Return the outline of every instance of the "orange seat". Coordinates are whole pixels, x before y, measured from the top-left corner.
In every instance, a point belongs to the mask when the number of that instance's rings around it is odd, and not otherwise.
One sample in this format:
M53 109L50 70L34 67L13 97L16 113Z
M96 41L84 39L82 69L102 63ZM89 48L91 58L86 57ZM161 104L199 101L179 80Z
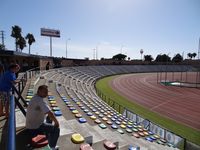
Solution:
M33 148L41 148L47 145L48 145L48 141L45 135L38 135L34 137L33 137L31 141L31 144Z

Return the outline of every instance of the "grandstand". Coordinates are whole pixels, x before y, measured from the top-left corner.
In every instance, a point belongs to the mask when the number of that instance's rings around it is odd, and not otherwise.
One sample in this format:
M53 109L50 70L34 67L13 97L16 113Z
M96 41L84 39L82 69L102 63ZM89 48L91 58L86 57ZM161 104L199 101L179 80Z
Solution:
M117 74L134 73L159 72L181 72L191 71L195 70L192 66L186 65L125 65L121 66L115 65L103 65L99 66L86 66L68 67L56 69L52 69L47 71L40 71L40 73L29 79L25 87L22 95L26 98L28 104L27 94L31 91L34 93L39 85L45 84L49 86L49 96L47 102L51 107L51 97L55 100L56 106L59 108L60 112L57 117L60 123L61 133L58 143L61 149L79 150L82 144L76 144L70 139L74 133L78 133L82 135L84 139L84 143L88 143L96 150L102 150L107 149L105 145L105 141L110 141L115 145L117 149L124 150L140 147L140 150L170 150L177 149L178 144L169 142L165 138L160 136L144 126L141 122L136 122L130 119L125 115L118 112L106 103L100 98L98 96L95 89L95 82L99 79L108 76ZM29 137L24 132L25 118L19 109L16 109L16 126L17 136L16 145L17 149L23 149L27 148L27 140L23 137ZM1 137L1 141L6 140ZM4 123L6 122L2 121L0 122Z

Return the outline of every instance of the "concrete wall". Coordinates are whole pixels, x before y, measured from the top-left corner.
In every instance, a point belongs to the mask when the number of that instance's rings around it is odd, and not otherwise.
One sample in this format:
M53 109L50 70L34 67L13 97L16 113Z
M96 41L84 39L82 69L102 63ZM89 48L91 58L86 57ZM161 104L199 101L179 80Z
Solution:
M186 145L185 150L200 150L200 146L189 142L186 142Z
M50 58L42 58L42 59L40 59L40 64L39 64L40 66L39 67L40 67L40 70L48 70L48 69L52 69L54 67L54 64L53 64L53 59ZM48 65L48 64L50 64ZM49 67L48 66L49 66Z

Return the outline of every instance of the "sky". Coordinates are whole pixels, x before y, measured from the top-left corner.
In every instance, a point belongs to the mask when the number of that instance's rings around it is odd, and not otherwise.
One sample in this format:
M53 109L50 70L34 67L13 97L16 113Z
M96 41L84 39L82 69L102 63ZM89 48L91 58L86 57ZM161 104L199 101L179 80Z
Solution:
M188 53L198 52L198 48L200 35L200 0L13 0L0 0L0 30L5 31L5 47L10 50L15 50L15 40L10 36L11 32L12 26L17 25L22 28L22 34L24 37L28 33L32 33L37 41L31 45L31 54L37 54L46 56L50 56L50 37L40 36L40 29L44 28L60 30L61 36L60 38L52 38L52 55L58 57L66 57L66 47L67 49L67 58L77 58L82 59L86 57L90 59L110 58L114 55L122 53L133 59L141 59L140 49L143 49L143 55L152 55L154 60L158 54L166 54L172 57L176 54L179 53L186 58ZM23 53L28 53L28 46L23 49Z

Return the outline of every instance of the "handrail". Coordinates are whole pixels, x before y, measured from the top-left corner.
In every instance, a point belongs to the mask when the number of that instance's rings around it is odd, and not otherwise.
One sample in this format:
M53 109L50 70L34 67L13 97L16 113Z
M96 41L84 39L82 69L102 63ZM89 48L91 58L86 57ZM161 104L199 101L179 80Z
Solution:
M14 95L11 95L10 98L10 110L8 122L8 138L9 136L8 140L7 145L7 150L15 150L16 148L16 129L15 114L15 104Z
M13 94L10 97L9 101L10 105L10 111L8 121L8 130L7 134L8 140L6 144L6 150L16 150L16 125L15 108L15 104L17 104L21 109L20 105L21 106L19 102L18 101L17 99L15 103L15 97L14 93L18 93L16 94L21 98L23 102L26 102L25 101L21 95L20 93L23 88L22 89L20 88L16 89L15 85L14 87L13 85L13 92L12 90ZM22 110L21 108L22 113L25 115L26 113L23 108ZM28 71L29 72L33 72L31 71L37 68L35 68ZM26 107L27 105L28 104L24 103L25 105ZM20 84L17 85L20 86ZM25 76L25 73L24 74Z

